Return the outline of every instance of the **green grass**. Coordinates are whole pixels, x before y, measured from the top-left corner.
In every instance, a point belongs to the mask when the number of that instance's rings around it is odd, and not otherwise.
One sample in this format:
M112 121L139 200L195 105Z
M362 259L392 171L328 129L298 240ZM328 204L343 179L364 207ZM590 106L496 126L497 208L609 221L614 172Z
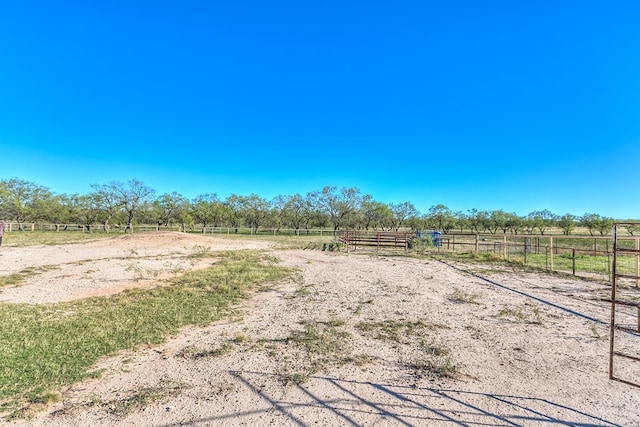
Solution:
M5 303L0 305L0 411L14 410L26 402L32 401L42 395L98 374L90 369L98 359L124 349L134 349L142 344L155 345L161 343L187 325L207 325L228 313L229 306L247 295L248 290L262 284L276 281L294 273L290 269L262 262L260 253L255 251L221 252L221 261L208 269L191 272L171 280L168 285L145 290L139 289L128 290L113 296L39 306Z
M432 253L428 254L430 257L441 260L450 260L463 261L470 264L484 264L488 262L495 265L509 266L518 265L518 263L514 263L506 260L498 254L483 252L473 253L475 252L445 252L443 251L439 253ZM500 270L494 269L489 269L486 273L490 274L498 272Z
M197 245L192 248L192 253L187 256L187 258L192 259L199 259L206 258L211 256L211 248L207 246L203 246Z
M233 348L233 341L227 341L219 347L212 348L206 349L200 348L196 346L189 346L184 348L180 354L180 356L189 359L198 359L210 357L214 357L221 356L230 352Z
M363 308L365 304L372 304L374 303L374 299L372 298L368 298L368 299L361 301L359 301L354 311L354 314L358 315L361 314Z
M352 358L347 348L347 343L350 336L348 332L338 329L346 324L343 320L334 319L327 322L315 321L302 321L303 330L292 330L289 335L283 342L290 349L282 352L282 359L278 358L277 344L271 348L271 356L278 359L278 366L276 374L281 383L285 385L306 383L314 373L322 371L335 364L356 363L356 359ZM364 363L360 358L357 363Z
M425 374L439 378L443 378L454 379L460 376L461 372L461 367L454 359L449 348L433 342L421 341L420 344L422 355L409 364L409 366L419 372L420 375Z
M303 347L308 353L323 355L338 353L344 349L345 341L348 337L347 332L339 331L335 328L343 325L343 323L338 321L332 321L324 323L313 321L303 322L304 330L293 330L287 340L287 341Z
M462 261L468 264L487 263L499 266L512 267L519 267L533 271L550 269L550 258L545 252L539 254L528 253L526 257L526 264L523 254L510 253L507 260L500 254L488 252L443 252L437 254L433 253L428 256L445 261L450 260ZM576 254L576 275L585 275L583 274L605 277L609 276L611 260L604 256L595 256L587 254ZM554 254L553 271L572 274L572 260L570 254ZM618 261L618 271L633 274L635 266L633 257L620 257ZM473 271L478 274L489 274L503 272L495 269L483 271Z
M402 343L410 342L417 336L421 335L424 331L431 330L438 328L447 328L443 325L429 324L421 320L414 321L396 320L388 320L373 322L361 322L355 325L356 329L367 335L371 336L376 339Z
M498 312L497 317L504 318L517 322L527 323L541 325L543 324L542 310L541 310L539 305L535 303L525 303L523 307L517 307L513 308L505 307Z
M20 247L36 245L57 245L102 239L115 237L123 233L117 232L106 233L101 231L93 231L89 233L83 233L79 231L62 231L58 232L52 231L19 231L5 232L3 237L2 246L13 247Z
M605 338L599 333L597 325L595 322L588 321L584 323L589 327L589 329L594 339L601 340Z
M120 393L126 396L113 400L99 402L101 401L94 402L95 405L99 405L108 408L108 411L119 418L124 418L129 414L135 411L140 410L156 402L165 400L168 397L176 395L186 388L186 385L170 380L166 378L162 378L157 386L153 386L141 387L131 391L124 391Z
M608 275L610 268L610 260L605 256L597 256L582 254L576 254L575 266L577 272L595 273L603 275ZM554 255L554 271L560 271L571 272L573 267L573 262L571 254ZM543 253L541 254L527 254L527 265L542 268L549 268L549 256ZM619 261L619 267L621 262L625 263L623 268L630 269L631 261L625 261L625 258L621 257ZM519 256L518 260L524 262L524 258ZM630 265L626 266L626 262Z
M40 267L29 267L22 270L18 272L5 276L0 276L0 288L6 286L18 286L27 279L40 273L45 271L52 270L59 267L53 266L42 266Z
M457 303L464 303L479 304L478 299L482 295L478 294L474 294L468 293L455 287L453 293L447 298L451 301Z
M137 409L141 409L165 397L168 393L164 390L158 387L144 387L135 391L132 395L122 399L109 402L111 405L111 412L121 418L125 417L130 413Z
M305 383L314 374L336 364L353 363L366 363L363 359L351 356L347 347L350 334L340 328L345 326L345 321L338 319L333 319L327 322L319 321L301 321L303 329L292 330L289 335L282 343L272 343L270 355L278 360L276 374L280 381L284 385ZM278 351L279 346L284 344L290 349ZM277 354L285 354L280 360Z
M265 234L252 235L246 234L234 234L232 229L231 234L207 234L207 236L232 240L240 240L263 241L272 243L274 248L279 249L307 249L322 250L323 244L326 250L329 244L336 246L338 242L335 242L331 233L325 233L323 236L302 234L298 236L290 234L281 235Z
M387 320L378 322L359 322L355 327L364 334L373 338L413 347L417 347L418 356L409 361L400 361L403 365L415 371L419 377L427 375L432 377L453 379L458 377L461 372L461 366L455 362L450 350L442 344L437 344L433 338L426 337L426 333L438 329L446 329L446 325L427 323L421 320L414 321L402 320Z
M0 276L0 287L16 285L20 284L29 277L36 274L35 269L29 268L19 272L11 274L7 276Z

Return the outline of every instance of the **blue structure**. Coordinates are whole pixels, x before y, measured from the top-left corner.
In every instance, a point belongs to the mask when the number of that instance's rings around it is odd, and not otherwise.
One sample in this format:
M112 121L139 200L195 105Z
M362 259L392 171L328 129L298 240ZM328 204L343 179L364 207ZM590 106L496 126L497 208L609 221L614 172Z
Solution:
M427 234L431 239L432 242L434 246L438 247L442 247L442 234L440 231L434 230L436 231L432 231L424 232L425 236L425 238ZM422 237L423 233L421 229L417 231L417 236L418 238Z
M435 247L442 247L442 241L441 232L439 231L434 231L430 233L429 233L433 243Z

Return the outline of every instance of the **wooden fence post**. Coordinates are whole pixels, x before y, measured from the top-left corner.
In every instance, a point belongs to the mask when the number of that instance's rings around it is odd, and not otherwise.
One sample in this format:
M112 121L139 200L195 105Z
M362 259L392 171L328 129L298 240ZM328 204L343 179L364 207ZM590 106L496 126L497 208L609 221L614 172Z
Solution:
M554 271L554 262L553 241L553 237L549 236L550 242L550 267L551 271Z
M475 254L477 254L479 249L479 236L477 233L475 236Z
M507 247L506 249L507 241L506 234L503 234L503 248L502 246L503 258L506 259L507 259Z

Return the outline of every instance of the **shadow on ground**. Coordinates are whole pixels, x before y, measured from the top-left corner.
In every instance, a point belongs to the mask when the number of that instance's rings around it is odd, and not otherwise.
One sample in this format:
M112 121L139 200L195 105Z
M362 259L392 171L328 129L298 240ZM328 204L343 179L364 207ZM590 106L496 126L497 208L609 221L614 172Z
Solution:
M370 425L435 426L443 425L474 426L620 426L616 423L576 409L555 403L546 399L519 396L482 393L453 389L425 388L366 382L341 380L336 378L319 376L312 377L308 383L292 387L284 396L276 397L265 392L265 383L275 380L274 375L258 372L229 372L233 377L256 394L264 404L262 408L219 415L191 421L190 426L215 424L250 425L270 420L280 425L310 426L319 423L326 425L365 426Z

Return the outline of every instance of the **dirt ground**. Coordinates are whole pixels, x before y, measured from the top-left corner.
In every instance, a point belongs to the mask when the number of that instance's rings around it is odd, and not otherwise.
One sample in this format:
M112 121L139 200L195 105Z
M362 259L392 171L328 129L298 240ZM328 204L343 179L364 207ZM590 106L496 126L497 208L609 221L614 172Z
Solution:
M412 258L394 254L333 253L316 250L280 250L263 241L229 240L173 233L151 233L63 246L2 247L0 251L0 276L34 266L39 271L20 286L0 288L0 301L40 304L115 293L129 287L152 286L164 278L213 263L216 256L185 264L183 255L208 248L215 250L265 249L284 265L298 268L300 275L259 292L236 308L233 317L204 328L188 328L161 346L141 346L137 351L120 353L99 362L106 374L63 390L63 399L30 420L6 423L18 426L94 426L117 425L173 426L317 425L390 426L488 425L515 426L640 426L640 389L608 379L608 336L609 306L598 299L608 297L608 284L490 265ZM638 382L637 369L620 372Z

